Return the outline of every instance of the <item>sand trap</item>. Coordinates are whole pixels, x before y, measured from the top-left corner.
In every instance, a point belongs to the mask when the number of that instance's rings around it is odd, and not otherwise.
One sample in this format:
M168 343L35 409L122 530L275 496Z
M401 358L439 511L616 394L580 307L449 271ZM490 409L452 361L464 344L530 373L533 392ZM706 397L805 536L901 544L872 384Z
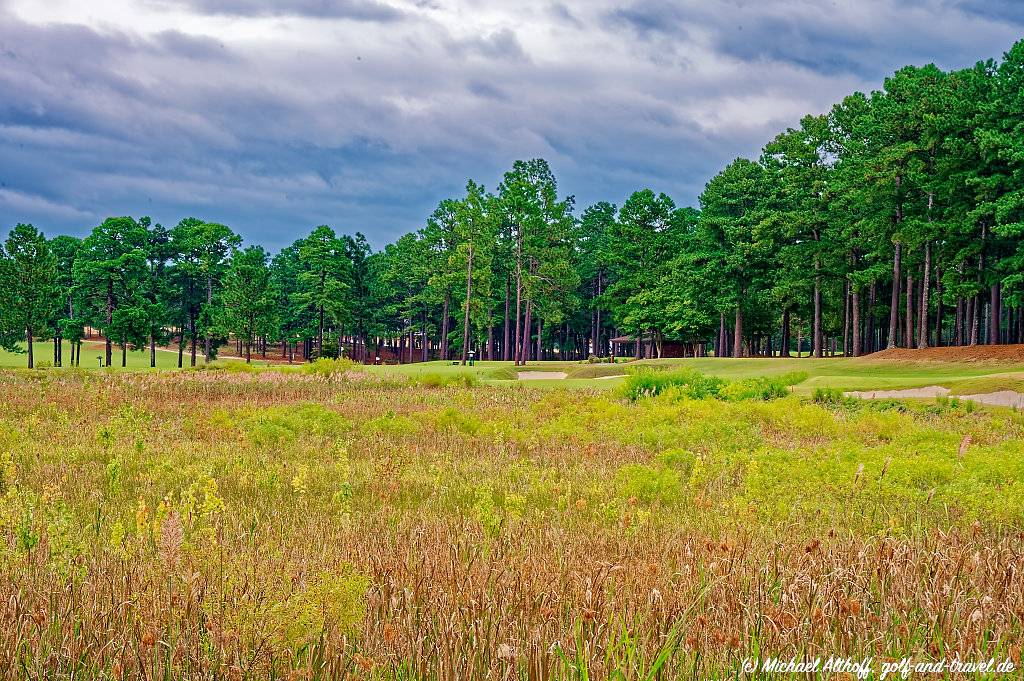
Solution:
M946 396L950 395L950 390L940 386L926 386L928 387L899 390L857 391L844 393L847 396L864 399L922 398L930 398ZM957 399L990 405L1024 409L1024 393L1006 390L991 393L955 396Z
M1017 408L1024 408L1024 393L1006 390L991 393L959 396L959 399L972 401L984 404Z
M564 372L533 371L517 372L518 380L535 380L558 379L566 379L568 374Z
M595 380L606 380L610 379L623 378L627 376L626 374L619 374L617 375L613 375L596 377Z
M931 398L949 395L951 391L947 388L939 386L927 386L927 387L897 390L855 391L845 393L846 396L855 397L863 399L882 399L905 398Z

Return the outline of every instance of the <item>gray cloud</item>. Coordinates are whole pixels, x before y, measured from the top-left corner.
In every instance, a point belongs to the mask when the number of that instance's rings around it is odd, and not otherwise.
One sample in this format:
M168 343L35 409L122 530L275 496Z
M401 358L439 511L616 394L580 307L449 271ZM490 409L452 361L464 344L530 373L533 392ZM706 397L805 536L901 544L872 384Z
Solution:
M869 9L851 0L822 8L808 0L706 3L523 0L513 11L475 0L446 3L398 0L377 18L354 22L356 10L391 4L291 2L267 10L253 0L193 0L204 4L124 4L125 17L115 10L128 0L95 0L103 21L52 14L29 0L0 0L0 99L0 231L19 221L33 221L48 232L84 233L108 214L148 214L167 224L191 214L230 223L247 237L276 249L324 222L344 231L362 230L378 245L420 225L438 200L461 191L468 176L494 187L514 159L545 156L580 207L600 199L621 202L630 191L647 186L670 194L681 204L693 204L707 179L734 157L756 155L764 141L806 113L819 113L852 90L879 87L883 77L906 63L936 62L950 68L1002 53L1020 31L1006 13L1000 19L952 0L876 0Z
M323 18L348 19L359 21L384 22L397 20L402 17L402 13L390 5L372 0L273 0L269 3L265 0L178 0L183 4L200 13L239 16L301 16Z

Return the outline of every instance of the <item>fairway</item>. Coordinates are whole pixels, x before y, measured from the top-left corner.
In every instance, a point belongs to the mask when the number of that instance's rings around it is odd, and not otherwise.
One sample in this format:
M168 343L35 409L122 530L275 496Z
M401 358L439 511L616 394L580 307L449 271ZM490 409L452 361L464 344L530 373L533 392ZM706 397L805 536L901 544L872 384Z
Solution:
M105 351L103 342L87 340L83 342L80 369L98 369ZM132 370L151 369L149 348L134 350L129 349L126 355L126 369ZM0 348L0 368L20 368L26 366L27 355L23 342L20 353ZM45 368L52 368L53 358L53 342L34 342L34 353L37 366ZM177 347L172 348L158 348L156 355L156 369L177 368ZM111 370L121 370L121 349L115 345L112 352L112 363ZM70 355L70 342L62 342L64 362L68 362ZM197 366L203 366L205 362L201 349L197 354ZM188 367L190 360L189 351L187 347L184 356L184 365ZM227 357L220 361L241 361L234 357ZM262 364L258 359L254 361L257 365Z
M713 358L646 360L634 361L623 358L617 364L576 362L544 362L515 367L509 362L476 362L474 366L462 366L448 362L437 362L367 367L367 371L380 375L457 377L471 376L482 384L501 385L524 385L540 389L564 388L608 390L620 387L625 379L619 376L646 370L663 371L689 369L710 375L736 380L760 376L779 376L796 373L805 375L792 389L798 395L811 395L816 388L829 388L843 391L876 390L919 387L936 385L952 389L955 394L1020 389L1024 380L1024 363L1012 362L894 361L867 357L859 358ZM567 377L559 380L527 381L516 380L520 372L566 373Z

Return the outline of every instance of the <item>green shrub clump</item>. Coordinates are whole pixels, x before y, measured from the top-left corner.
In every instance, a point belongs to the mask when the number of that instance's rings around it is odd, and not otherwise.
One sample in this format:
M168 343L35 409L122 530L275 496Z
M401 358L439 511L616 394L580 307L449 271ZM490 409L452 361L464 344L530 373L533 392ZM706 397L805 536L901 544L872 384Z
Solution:
M728 401L765 400L777 399L789 395L789 386L800 382L806 378L806 374L798 373L774 377L757 377L736 381L729 381L720 377L710 376L691 370L657 371L644 369L631 374L626 380L623 391L630 400L635 401L643 397L651 397L663 394L685 399L719 399Z

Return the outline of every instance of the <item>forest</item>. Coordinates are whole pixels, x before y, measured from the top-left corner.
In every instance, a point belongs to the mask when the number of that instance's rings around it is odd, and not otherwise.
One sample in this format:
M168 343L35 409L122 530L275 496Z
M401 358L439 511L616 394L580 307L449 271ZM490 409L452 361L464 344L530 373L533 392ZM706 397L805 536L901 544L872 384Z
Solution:
M1021 40L1001 58L946 72L933 65L901 68L871 93L853 93L821 115L809 115L768 142L757 159L737 158L708 182L696 207L679 206L671 197L643 188L618 205L602 201L578 211L573 197L561 195L552 168L542 159L515 162L492 191L470 179L463 196L442 200L422 227L375 252L362 234L340 234L324 224L276 254L244 242L229 226L190 217L169 228L148 218L110 217L84 237L46 236L34 225L19 224L11 230L0 257L0 344L26 353L29 368L35 365L33 342L52 340L54 366L78 365L84 335L98 329L106 342L104 365L124 364L127 350L149 348L152 367L158 347L177 350L179 366L195 366L199 354L208 362L228 343L245 359L270 356L295 361L342 355L358 361L501 360L584 359L626 349L638 357L659 357L665 340L690 342L696 353L720 356L863 355L883 348L1014 343L1024 341L1024 44Z

